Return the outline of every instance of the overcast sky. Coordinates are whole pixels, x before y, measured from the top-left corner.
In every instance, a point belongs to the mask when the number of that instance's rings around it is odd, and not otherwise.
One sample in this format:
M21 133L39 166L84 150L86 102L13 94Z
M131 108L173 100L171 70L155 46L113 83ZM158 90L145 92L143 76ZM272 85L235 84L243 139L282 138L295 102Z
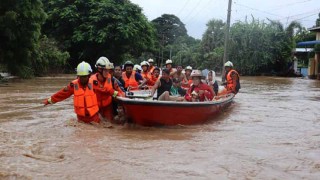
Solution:
M221 19L226 21L227 13L228 0L132 0L130 1L142 7L144 13L150 21L164 14L173 14L180 18L180 19L186 26L189 35L199 39L201 39L202 35L206 29L206 23L211 19ZM294 20L298 20L304 26L308 28L314 25L320 11L320 0L246 0L232 0L232 7L231 22L235 22L238 20L244 20L246 16L251 17L251 15L262 20L267 18L275 20L279 20L285 25Z

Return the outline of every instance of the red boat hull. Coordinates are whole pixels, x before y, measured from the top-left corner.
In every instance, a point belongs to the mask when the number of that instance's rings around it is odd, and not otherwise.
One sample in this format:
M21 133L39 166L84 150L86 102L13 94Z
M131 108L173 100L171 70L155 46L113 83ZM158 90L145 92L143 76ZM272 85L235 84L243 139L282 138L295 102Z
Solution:
M143 126L176 125L189 125L202 123L210 119L213 119L224 107L232 102L234 95L229 95L229 96L219 101L194 103L190 102L179 102L157 101L137 100L133 99L123 98L119 98L120 102L124 108L125 113L129 122L132 122Z

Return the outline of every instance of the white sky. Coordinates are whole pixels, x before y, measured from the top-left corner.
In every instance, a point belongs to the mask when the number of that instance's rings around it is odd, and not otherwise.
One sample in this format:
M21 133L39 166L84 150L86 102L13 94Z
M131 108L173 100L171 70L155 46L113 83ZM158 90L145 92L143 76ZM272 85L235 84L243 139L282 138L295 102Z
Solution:
M143 12L150 21L164 14L173 14L180 18L180 19L186 26L189 35L199 39L201 38L206 29L206 23L212 18L225 20L226 22L227 12L228 0L130 0L134 3L143 8ZM231 22L234 22L238 20L244 20L247 15L251 19L251 14L257 19L263 20L267 18L275 20L280 20L285 26L293 20L298 20L304 27L308 28L314 26L319 13L320 13L320 0L232 0L232 7Z

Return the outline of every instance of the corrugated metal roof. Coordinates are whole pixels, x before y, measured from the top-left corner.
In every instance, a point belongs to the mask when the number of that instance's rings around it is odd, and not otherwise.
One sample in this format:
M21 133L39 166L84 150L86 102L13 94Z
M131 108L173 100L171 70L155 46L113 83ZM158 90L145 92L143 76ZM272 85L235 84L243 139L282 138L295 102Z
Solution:
M313 41L306 41L297 43L297 46L304 46L311 45L320 44L320 40L317 40Z

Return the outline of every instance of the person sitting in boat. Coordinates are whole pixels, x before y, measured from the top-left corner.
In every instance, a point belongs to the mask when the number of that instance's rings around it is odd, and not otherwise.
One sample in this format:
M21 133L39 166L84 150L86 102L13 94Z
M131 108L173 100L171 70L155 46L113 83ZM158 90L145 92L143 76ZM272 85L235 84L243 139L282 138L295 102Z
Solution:
M219 95L228 94L230 93L237 94L240 88L241 88L240 83L240 77L237 71L233 69L233 63L229 61L224 64L224 65L226 73L225 76L226 77L225 88Z
M191 71L192 73L192 68L191 66L187 66L185 69L185 73L186 79L188 81L182 81L182 87L187 89L191 86L192 82Z
M211 70L210 70L207 75L206 80L205 80L208 85L213 87L213 89L216 95L218 94L219 86L217 81L216 80L216 76L215 71Z
M121 83L117 84L119 85L121 89L125 91L125 83L123 79L122 78L122 71L121 66L115 66L114 69L114 78L115 78Z
M149 67L148 68L148 72L150 72L152 74L155 68L156 67L152 64L154 64L154 60L150 58L149 60L148 58Z
M133 71L134 64L130 61L127 61L124 65L125 72L122 73L122 78L125 82L125 89L127 90L134 89L138 89L142 87L146 82L146 81L140 74L135 71Z
M192 80L193 82L191 86L188 90L185 96L185 100L188 101L192 101L192 92L194 91L198 94L199 98L199 101L211 101L215 95L213 91L213 88L208 85L204 83L202 83L201 79L203 76L201 71L199 70L193 70L191 74Z
M168 59L169 60L166 60L165 66L166 64L166 69L168 69L170 74L171 79L172 78L174 73L176 72L176 68L175 70L172 66L172 62L173 64L172 60Z
M152 81L154 81L154 84L159 78L160 80L160 68L156 67L155 67L152 73Z
M156 81L155 85L152 87L151 92L151 96L153 97L157 89L157 95L156 99L161 100L159 101L167 99L165 97L169 96L169 94L171 87L173 83L172 84L172 79L170 77L170 73L168 69L164 68L162 71L162 75L160 79Z
M179 78L180 82L187 82L187 79L185 74L183 73L182 72L183 69L181 65L179 65L178 64L177 69L172 75L172 78Z
M142 70L141 74L143 78L147 80L146 85L148 86L152 86L156 83L153 81L152 80L152 76L150 72L148 71L149 67L149 63L146 61L142 61L140 65L141 65Z
M141 66L139 64L135 64L133 68L133 72L134 71L138 73L141 74L142 70Z
M124 94L123 93L121 94L122 91L118 88L117 90L114 90L113 86L112 77L109 71L111 64L109 60L105 57L100 57L96 62L95 66L97 70L97 73L92 75L91 78L92 78L95 85L94 88L97 97L99 109L99 113L102 114L100 115L110 121L114 120L113 119L113 108L112 101L113 101L112 97L113 93L116 93L115 96L120 95Z
M96 94L94 90L94 86L98 86L92 81L94 80L90 76L92 72L91 66L87 63L83 61L78 65L76 70L77 72L77 79L73 80L70 84L53 95L49 99L44 100L43 104L45 105L53 104L62 101L66 99L72 95L74 95L74 110L77 115L77 120L87 123L93 123L91 122L100 123L99 112L99 108Z

